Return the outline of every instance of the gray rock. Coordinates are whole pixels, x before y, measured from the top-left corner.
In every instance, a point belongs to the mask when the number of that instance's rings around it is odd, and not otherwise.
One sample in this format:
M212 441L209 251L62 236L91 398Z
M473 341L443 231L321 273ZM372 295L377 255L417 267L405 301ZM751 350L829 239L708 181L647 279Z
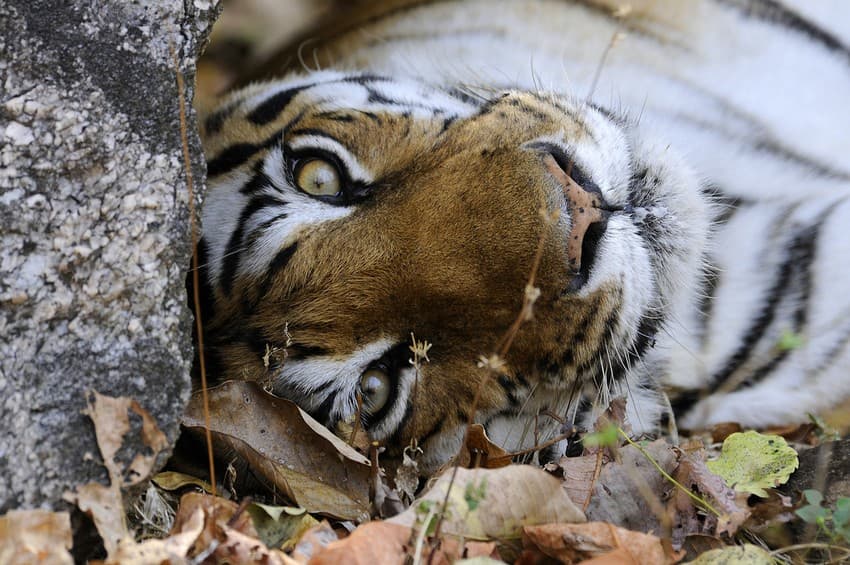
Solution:
M59 2L47 0L5 0L0 3L0 339L0 513L16 507L58 507L63 491L94 479L105 481L91 423L81 414L87 390L137 399L173 442L177 436L179 419L190 389L191 317L185 305L183 274L189 262L187 190L182 158L177 86L171 47L179 54L179 66L186 79L185 100L191 104L194 63L218 10L214 0L94 0L87 2ZM189 141L196 186L203 177L201 152L189 106ZM127 445L128 454L141 445Z

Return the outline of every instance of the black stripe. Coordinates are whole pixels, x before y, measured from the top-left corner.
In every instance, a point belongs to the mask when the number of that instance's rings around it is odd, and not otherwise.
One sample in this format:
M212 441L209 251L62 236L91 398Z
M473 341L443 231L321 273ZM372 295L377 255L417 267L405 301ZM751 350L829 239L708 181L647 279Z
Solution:
M228 243L223 260L222 270L219 277L219 283L225 294L230 295L240 262L242 241L246 222L253 215L264 208L277 205L286 204L271 195L261 195L253 197L241 213L235 229Z
M337 392L335 391L328 394L324 401L316 409L309 412L312 417L326 426L330 426L332 424L330 420L330 414L333 407Z
M325 119L331 121L350 123L356 119L351 115L347 114L342 114L338 112L334 111L329 111L327 112L322 112L315 115L316 118Z
M845 330L843 335L837 340L835 344L826 354L812 373L816 374L814 378L830 368L833 364L840 356L848 345L850 345L850 325Z
M815 245L820 225L816 224L799 229L788 245L785 261L781 264L761 309L749 327L736 351L731 355L722 369L711 377L711 384L707 390L716 391L731 376L739 369L750 356L776 317L778 307L790 287L792 276L802 268L810 271L814 257ZM805 284L810 285L810 272L806 277L809 281ZM806 291L806 302L809 291Z
M263 281L260 286L258 296L261 301L267 294L275 278L280 271L285 269L297 249L297 241L278 251L270 263L266 270Z
M267 149L279 143L289 130L292 127L305 115L303 111L296 116L282 128L274 133L262 142L260 144L238 143L228 147L217 156L207 161L207 176L209 178L226 173L242 165L258 152L264 149Z
M216 110L207 117L204 123L206 132L207 135L219 133L226 119L231 116L240 105L242 101L235 101Z
M784 27L794 32L802 34L831 51L838 52L846 56L850 56L850 49L834 36L803 16L792 11L775 0L718 0L722 3L733 6L746 16Z
M445 90L446 94L464 103L477 107L481 106L483 102L482 98L476 96L465 91L459 87L452 87Z
M273 95L254 108L247 116L248 120L257 125L265 125L275 120L280 114L292 101L301 91L314 87L317 84L313 83L284 90Z
M254 168L254 174L251 179L240 188L240 194L253 195L260 192L266 188L274 187L274 183L263 171L263 162L259 161Z
M263 146L249 143L239 143L228 147L212 159L208 160L207 165L207 176L211 178L223 174L232 170L244 163L264 147Z
M345 144L335 137L327 132L323 130L315 128L301 128L290 131L290 137L303 136L316 136L326 138L331 140L347 148Z

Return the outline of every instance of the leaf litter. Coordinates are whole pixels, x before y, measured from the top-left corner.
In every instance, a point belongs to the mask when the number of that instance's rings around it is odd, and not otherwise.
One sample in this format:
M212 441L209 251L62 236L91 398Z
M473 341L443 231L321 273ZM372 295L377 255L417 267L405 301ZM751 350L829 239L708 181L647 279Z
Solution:
M276 491L277 496L255 502L236 492L237 502L195 491L182 497L167 537L136 542L125 518L127 490L147 479L166 440L147 413L130 399L112 399L92 392L87 411L93 421L110 485L87 484L66 495L92 516L109 554L105 563L269 563L274 564L352 562L474 563L555 561L565 563L676 563L685 556L703 555L701 562L759 562L768 552L736 544L737 535L780 519L790 519L794 505L788 497L771 490L796 468L796 452L777 436L762 436L745 448L750 471L724 461L735 453L727 444L715 460L734 469L713 472L710 454L714 448L695 439L675 449L663 440L619 443L625 437L616 406L606 424L619 430L615 443L597 425L598 446L539 468L506 462L512 455L491 442L481 426L470 430L465 462L483 468L458 470L452 482L450 469L435 480L408 506L416 487L416 449L404 450L409 461L397 467L399 486L383 475L377 449L367 455L358 452L290 403L274 397L251 383L230 383L210 390L215 440L236 450ZM14 552L34 552L46 562L69 563L70 530L60 513L21 525L13 514L0 518L0 555L6 563ZM175 496L187 490L211 491L204 478L167 471L156 476L154 490ZM393 518L368 522L376 481L405 510ZM116 457L132 429L129 416L141 420L140 434L147 449L127 463ZM714 438L734 441L749 434L732 425L713 429ZM187 427L197 429L201 425L197 398L186 416ZM798 440L813 441L810 427L782 431ZM763 503L746 498L754 489L769 496ZM443 520L440 538L433 537L438 519ZM263 503L286 498L291 505Z

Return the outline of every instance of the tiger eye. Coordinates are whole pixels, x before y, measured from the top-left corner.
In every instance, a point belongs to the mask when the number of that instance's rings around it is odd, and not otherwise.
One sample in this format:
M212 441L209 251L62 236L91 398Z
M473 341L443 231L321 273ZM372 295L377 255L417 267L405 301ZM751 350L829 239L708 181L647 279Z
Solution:
M383 409L389 399L391 383L389 377L385 372L378 369L369 369L362 374L360 381L360 390L363 397L364 408L370 413L373 414Z
M319 159L312 159L297 165L294 176L298 188L307 193L314 196L335 196L341 191L341 177L339 172L335 166L330 162Z

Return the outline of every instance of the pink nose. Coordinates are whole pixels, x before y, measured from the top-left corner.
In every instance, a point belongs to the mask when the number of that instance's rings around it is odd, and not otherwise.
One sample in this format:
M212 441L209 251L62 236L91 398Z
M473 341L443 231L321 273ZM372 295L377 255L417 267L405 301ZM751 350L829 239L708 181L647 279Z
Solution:
M585 189L574 181L570 174L561 167L552 155L548 154L542 159L548 170L561 186L568 204L571 221L571 230L567 250L569 264L574 274L586 273L595 254L597 245L606 226L610 214L605 205L600 194ZM583 254L585 255L586 263L582 269Z

